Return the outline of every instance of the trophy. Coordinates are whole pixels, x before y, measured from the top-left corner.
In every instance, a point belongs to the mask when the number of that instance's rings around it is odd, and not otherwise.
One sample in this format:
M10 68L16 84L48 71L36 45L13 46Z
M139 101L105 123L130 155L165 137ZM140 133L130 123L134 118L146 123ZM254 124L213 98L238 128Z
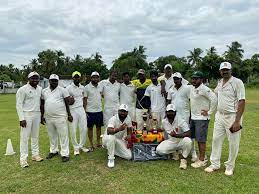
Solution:
M142 116L144 122L143 126L143 130L141 131L143 131L143 135L147 135L147 120L148 116L147 112L144 112Z

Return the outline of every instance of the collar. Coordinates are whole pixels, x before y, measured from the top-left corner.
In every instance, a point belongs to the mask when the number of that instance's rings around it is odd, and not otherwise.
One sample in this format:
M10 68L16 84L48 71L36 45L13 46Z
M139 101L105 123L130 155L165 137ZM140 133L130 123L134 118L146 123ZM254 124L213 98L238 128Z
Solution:
M28 87L31 87L29 88L33 89L37 90L38 86L37 84L36 88L32 87L29 83L30 82L27 83Z
M98 84L97 82L97 86L94 86L92 83L92 82L89 83L90 87L95 88L99 87L98 86Z
M75 82L73 82L70 84L74 87L80 88L81 86L80 82L79 85L80 86L77 86L73 83Z

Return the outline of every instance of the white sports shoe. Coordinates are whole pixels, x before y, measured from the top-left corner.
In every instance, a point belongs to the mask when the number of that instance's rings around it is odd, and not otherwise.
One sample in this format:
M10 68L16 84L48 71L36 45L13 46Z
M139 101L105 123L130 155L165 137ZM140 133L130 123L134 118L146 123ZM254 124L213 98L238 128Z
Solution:
M75 156L80 154L80 153L79 149L75 149L74 152L74 154Z
M190 165L194 168L198 168L206 166L207 162L208 161L203 160L205 161L198 160Z
M179 168L181 169L185 169L183 170L187 169L187 160L185 159L181 159L180 161L180 165Z
M225 174L227 176L232 176L233 174L233 168L226 167Z
M32 161L40 162L44 160L43 159L40 155L35 155L37 156L32 156Z
M194 162L195 162L199 159L198 158L196 151L193 151L192 153L192 157L191 161Z
M20 160L20 166L23 168L29 167L29 165L26 160L22 160L21 162Z
M88 148L82 147L81 146L80 150L86 153L90 151Z
M215 171L218 170L218 169L211 165L203 170L206 171L204 172L211 173Z
M110 168L113 168L115 166L115 162L114 159L108 159L108 164L106 165Z

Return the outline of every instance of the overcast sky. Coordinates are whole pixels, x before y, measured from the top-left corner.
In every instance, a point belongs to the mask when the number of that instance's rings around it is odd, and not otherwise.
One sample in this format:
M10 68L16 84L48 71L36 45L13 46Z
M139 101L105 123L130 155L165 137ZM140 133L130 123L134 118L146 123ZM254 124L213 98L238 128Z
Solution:
M227 49L225 45L229 45L233 41L238 41L242 44L245 51L245 57L251 57L252 54L259 53L259 0L212 0L208 1L200 0L187 0L183 1L171 0L80 0L25 0L21 1L17 0L0 0L0 64L7 64L12 63L18 66L29 63L32 58L37 58L38 52L47 49L60 49L67 55L72 57L76 54L80 54L84 57L88 57L93 53L98 52L102 55L104 60L109 68L113 60L119 56L122 52L128 51L139 45L144 45L147 49L148 60L151 61L158 57L173 54L180 57L188 55L188 51L196 47L200 47L204 50L214 45L220 54Z

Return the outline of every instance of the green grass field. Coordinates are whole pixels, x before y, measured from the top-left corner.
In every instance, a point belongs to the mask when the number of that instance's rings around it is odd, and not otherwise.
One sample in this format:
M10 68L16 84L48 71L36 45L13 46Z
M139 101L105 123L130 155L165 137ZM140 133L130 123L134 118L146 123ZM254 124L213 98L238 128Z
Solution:
M89 154L83 154L78 157L71 156L71 160L67 163L61 163L60 158L55 158L49 161L46 160L40 163L33 162L29 160L30 167L25 169L20 168L19 163L19 127L15 107L15 95L0 95L0 182L0 192L38 193L45 192L56 192L105 193L177 193L181 192L186 193L245 193L259 193L259 90L247 90L247 101L239 155L236 162L235 176L229 177L224 176L224 169L223 164L221 169L213 174L207 174L201 169L193 169L188 162L188 169L184 171L179 169L179 161L168 160L164 161L140 162L127 161L117 158L115 169L109 169L106 167L107 157L105 149L101 149ZM40 130L40 145L41 153L44 157L48 152L49 148L49 141L46 129L43 125ZM13 156L5 156L6 143L8 138L11 138L16 154ZM207 155L209 155L211 150L211 144L213 119L210 124L208 145L207 150ZM222 162L227 160L228 153L226 149L228 145L225 139L222 157ZM69 149L72 151L71 144Z

